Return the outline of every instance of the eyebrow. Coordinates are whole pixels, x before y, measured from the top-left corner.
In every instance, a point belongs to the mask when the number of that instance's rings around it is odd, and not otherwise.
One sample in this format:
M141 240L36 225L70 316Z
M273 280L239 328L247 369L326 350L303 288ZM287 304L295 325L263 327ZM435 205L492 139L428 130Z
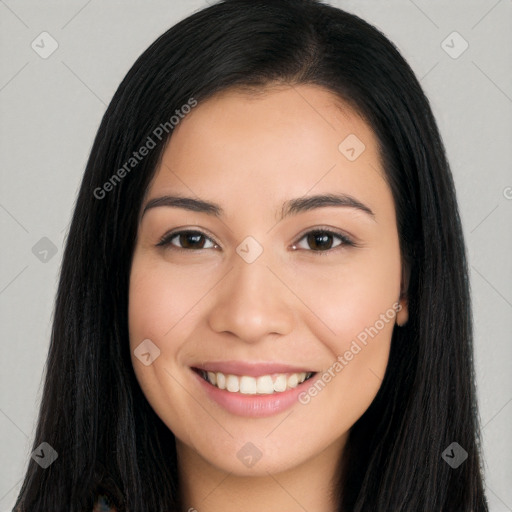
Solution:
M280 221L289 216L319 208L332 206L353 208L365 212L375 221L375 214L370 208L352 196L345 194L323 194L297 198L286 201L283 205L281 212ZM224 215L224 211L221 206L216 203L190 197L171 195L166 195L151 199L145 205L141 216L141 220L146 211L152 208L164 206L185 209L191 211L208 214L219 218Z

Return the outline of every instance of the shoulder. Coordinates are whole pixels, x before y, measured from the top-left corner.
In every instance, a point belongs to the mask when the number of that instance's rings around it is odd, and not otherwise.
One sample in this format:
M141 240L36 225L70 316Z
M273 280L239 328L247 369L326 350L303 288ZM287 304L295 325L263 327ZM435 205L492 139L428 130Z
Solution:
M99 494L94 504L94 507L92 512L116 512L116 509L111 505L109 500L107 496L103 494Z

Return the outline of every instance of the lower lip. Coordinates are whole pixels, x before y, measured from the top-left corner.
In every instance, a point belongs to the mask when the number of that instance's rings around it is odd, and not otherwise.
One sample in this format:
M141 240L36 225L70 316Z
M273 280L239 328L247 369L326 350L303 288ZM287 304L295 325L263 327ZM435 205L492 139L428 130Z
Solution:
M244 394L237 392L231 392L226 390L222 390L206 381L196 371L192 371L209 398L229 412L236 415L256 418L273 416L290 408L293 404L298 402L298 395L306 388L310 385L310 379L287 391L266 395L258 395Z

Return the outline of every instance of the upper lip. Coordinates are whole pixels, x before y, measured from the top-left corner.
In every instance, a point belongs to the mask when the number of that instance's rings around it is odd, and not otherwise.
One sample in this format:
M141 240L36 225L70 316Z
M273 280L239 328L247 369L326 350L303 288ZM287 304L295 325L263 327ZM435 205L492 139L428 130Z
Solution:
M217 362L209 362L198 365L193 365L192 368L216 373L220 372L226 375L228 374L244 376L250 376L255 377L277 373L307 373L313 371L305 367L301 367L277 362L268 362L250 363L242 361L219 361Z

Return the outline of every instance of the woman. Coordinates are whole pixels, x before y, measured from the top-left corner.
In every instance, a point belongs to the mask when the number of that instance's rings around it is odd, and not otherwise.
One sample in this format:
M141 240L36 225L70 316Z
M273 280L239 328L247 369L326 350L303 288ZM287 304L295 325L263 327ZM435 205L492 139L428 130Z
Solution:
M429 103L412 71L396 49L380 32L356 16L312 0L227 0L188 17L161 36L139 58L121 84L105 114L94 143L78 197L63 259L44 392L33 450L46 441L59 456L45 470L31 460L16 510L173 510L457 511L487 511L481 473L472 352L472 326L465 251L451 172Z

